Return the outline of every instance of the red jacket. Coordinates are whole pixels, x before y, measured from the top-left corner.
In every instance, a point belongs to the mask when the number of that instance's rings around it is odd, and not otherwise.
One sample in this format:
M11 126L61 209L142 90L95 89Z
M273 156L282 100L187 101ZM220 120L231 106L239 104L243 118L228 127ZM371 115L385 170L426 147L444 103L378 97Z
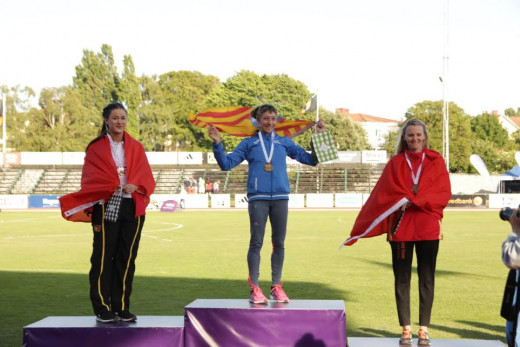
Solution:
M112 157L110 143L108 137L104 137L90 145L86 153L82 174L80 191L63 196L59 198L62 215L66 220L81 222L91 222L91 206L101 201L106 202L120 184L116 166ZM128 177L128 184L138 185L138 190L144 194L132 193L136 208L136 216L144 215L146 207L155 188L155 181L142 144L124 132L124 148Z
M451 196L451 188L448 171L441 155L436 151L424 149L425 157L419 181L417 194L413 194L412 189L413 182L410 169L403 153L397 154L389 161L373 191L359 213L351 232L350 237L342 245L353 245L359 238L372 237L387 233L396 241L430 240L439 238L439 223L443 217L443 211ZM400 208L408 202L412 203L406 210L395 235L392 234ZM420 163L420 158L418 163L412 164L415 173Z

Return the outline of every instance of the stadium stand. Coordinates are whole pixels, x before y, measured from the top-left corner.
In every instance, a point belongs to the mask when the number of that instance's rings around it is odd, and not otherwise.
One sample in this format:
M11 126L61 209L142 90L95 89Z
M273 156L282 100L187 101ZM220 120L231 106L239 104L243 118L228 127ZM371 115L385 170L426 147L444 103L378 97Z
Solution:
M380 176L385 164L348 164L320 165L314 168L302 165L288 165L288 174L292 192L301 194L310 193L370 193ZM81 167L42 167L38 168L2 168L0 172L1 183L0 188L0 194L26 194L49 195L61 195L79 190L81 177ZM230 171L221 171L218 165L196 165L153 167L153 173L157 184L155 194L176 194L181 192L184 179L193 177L197 181L201 176L205 182L208 177L213 182L220 180L220 193L240 194L246 192L247 172L247 165L240 165Z

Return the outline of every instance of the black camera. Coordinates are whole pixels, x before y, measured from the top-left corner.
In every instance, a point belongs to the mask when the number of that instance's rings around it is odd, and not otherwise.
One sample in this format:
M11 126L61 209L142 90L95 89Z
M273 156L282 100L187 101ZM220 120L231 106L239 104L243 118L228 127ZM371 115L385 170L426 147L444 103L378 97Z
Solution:
M512 215L514 210L513 209L509 207L505 207L500 210L499 215L500 219L505 221L509 221ZM517 213L517 217L520 217L520 210ZM520 204L519 207L520 208Z

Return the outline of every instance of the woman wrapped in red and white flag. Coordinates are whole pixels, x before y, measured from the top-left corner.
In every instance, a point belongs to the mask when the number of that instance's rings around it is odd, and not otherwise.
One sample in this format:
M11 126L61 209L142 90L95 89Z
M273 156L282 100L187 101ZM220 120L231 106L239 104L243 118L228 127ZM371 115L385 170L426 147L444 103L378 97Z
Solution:
M396 154L390 159L373 191L357 217L349 238L343 244L352 246L358 239L386 234L392 250L392 259L395 282L395 293L399 322L403 330L400 345L412 345L410 309L410 292L411 270L414 247L417 257L417 268L419 280L419 336L418 345L429 346L430 342L428 333L434 294L434 285L436 261L440 239L442 239L441 224L443 212L451 197L451 188L448 171L441 155L437 152L428 148L428 135L425 123L417 119L410 119L402 127L396 149Z
M142 144L130 136L125 130L127 123L127 111L121 103L113 103L106 106L103 111L103 123L100 135L87 146L82 174L80 191L66 195L59 199L63 217L67 220L81 222L91 222L93 231L93 249L89 276L90 282L90 296L97 322L113 323L119 320L129 322L138 319L129 309L136 258L141 234L145 218L145 211L155 187L155 181Z

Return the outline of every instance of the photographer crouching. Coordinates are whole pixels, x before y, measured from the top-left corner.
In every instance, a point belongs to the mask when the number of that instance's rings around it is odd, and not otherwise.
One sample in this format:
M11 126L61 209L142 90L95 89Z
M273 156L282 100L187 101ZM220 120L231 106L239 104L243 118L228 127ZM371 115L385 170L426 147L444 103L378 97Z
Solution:
M499 215L501 219L510 223L512 227L512 232L502 244L502 262L510 269L507 280L501 310L501 316L506 319L506 338L509 347L520 347L520 332L518 332L518 322L520 307L520 300L518 291L520 286L520 208L513 209L506 207L501 210Z

